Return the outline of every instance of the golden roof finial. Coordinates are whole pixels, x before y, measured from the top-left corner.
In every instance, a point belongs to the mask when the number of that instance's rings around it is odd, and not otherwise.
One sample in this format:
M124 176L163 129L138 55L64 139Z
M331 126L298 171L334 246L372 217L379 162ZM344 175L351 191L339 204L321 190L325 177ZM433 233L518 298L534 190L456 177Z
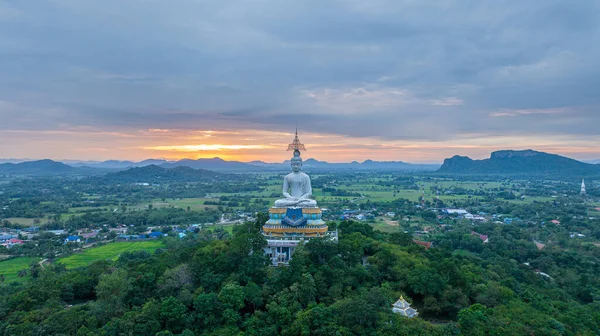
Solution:
M296 129L295 137L292 143L288 145L288 151L292 150L296 151L300 151L301 150L306 151L305 145L301 143L298 137L297 128Z

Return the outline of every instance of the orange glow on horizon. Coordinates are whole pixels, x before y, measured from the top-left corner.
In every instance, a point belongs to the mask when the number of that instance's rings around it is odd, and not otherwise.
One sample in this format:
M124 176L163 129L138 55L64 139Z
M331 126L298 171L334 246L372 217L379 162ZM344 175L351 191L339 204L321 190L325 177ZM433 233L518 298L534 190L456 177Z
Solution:
M165 146L145 147L142 149L151 150L156 150L163 151L161 150L174 151L188 152L203 151L211 151L234 150L261 149L270 147L269 146L257 145L234 145L212 144L197 144L195 145L175 145Z
M285 150L294 137L294 132L278 132L258 130L201 130L155 129L128 131L102 130L80 127L80 128L52 131L30 131L24 130L0 131L0 137L9 140L0 143L0 157L5 158L100 160L141 160L149 158L162 158L170 160L208 158L219 157L226 160L280 162L290 159L292 154ZM447 141L401 140L374 138L358 138L333 134L300 132L299 137L308 149L302 155L305 159L310 158L331 162L363 161L369 159L380 161L400 161L420 163L440 163L446 158L456 155L464 155L476 159L487 158L492 151L503 149L533 149L580 159L600 159L600 148L596 145L600 140L600 136L579 137L574 139L567 136L555 135L550 137L530 135L526 137L496 136L481 134L463 134Z

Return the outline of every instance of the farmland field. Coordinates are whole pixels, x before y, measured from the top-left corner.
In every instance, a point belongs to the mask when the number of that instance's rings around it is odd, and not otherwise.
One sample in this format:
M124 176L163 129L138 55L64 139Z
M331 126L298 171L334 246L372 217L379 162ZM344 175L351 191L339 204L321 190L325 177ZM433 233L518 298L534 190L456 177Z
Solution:
M140 250L144 250L152 253L157 249L163 247L164 243L162 241L154 240L153 241L131 242L117 242L98 247L88 249L82 252L63 258L58 259L57 262L63 264L68 268L76 268L89 265L91 263L98 260L105 260L107 259L116 260L121 253Z
M0 274L3 274L5 278L5 282L15 281L19 281L23 279L18 277L18 272L23 269L27 269L32 262L36 262L40 260L40 258L32 257L21 257L17 258L13 258L8 260L0 261Z
M212 209L218 207L214 205L205 205L204 202L207 201L218 201L220 198L185 198L183 199L175 199L177 200L170 199L166 199L164 202L160 200L155 200L151 203L154 208L162 208L175 207L185 209L189 206L190 210L197 211L202 211L206 208ZM146 207L148 204L142 204L141 207ZM137 207L140 208L140 206Z
M387 233L390 233L399 232L403 230L397 225L399 224L391 225L382 220L378 220L373 223L369 224L374 228L372 229Z
M34 223L35 218L26 218L15 217L11 218L5 218L12 223L26 226L32 226L36 223ZM48 220L45 218L37 218L40 220L40 224L36 225L45 224Z

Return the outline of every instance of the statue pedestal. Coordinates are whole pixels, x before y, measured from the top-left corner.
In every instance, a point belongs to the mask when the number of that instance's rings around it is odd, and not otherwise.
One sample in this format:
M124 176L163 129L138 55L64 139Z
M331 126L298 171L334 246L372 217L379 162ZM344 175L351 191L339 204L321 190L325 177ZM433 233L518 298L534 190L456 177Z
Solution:
M287 265L296 246L301 242L306 242L312 238L321 237L328 238L337 243L337 231L332 232L328 231L328 227L322 219L322 213L319 207L309 208L289 207L291 208L273 207L269 209L269 219L263 226L263 234L267 240L267 247L263 250L271 259L274 265Z
M284 223L284 219L296 221L302 216L302 218L306 219L306 225L322 225L326 223L322 219L322 214L321 209L317 207L313 208L288 207L284 208L278 207L273 207L269 209L269 221L266 223L275 225ZM301 225L288 224L292 226L296 227Z
M269 219L263 227L264 236L288 236L315 237L321 236L327 232L328 228L322 218L322 213L320 208L295 208L297 207L286 208L272 207L269 211Z

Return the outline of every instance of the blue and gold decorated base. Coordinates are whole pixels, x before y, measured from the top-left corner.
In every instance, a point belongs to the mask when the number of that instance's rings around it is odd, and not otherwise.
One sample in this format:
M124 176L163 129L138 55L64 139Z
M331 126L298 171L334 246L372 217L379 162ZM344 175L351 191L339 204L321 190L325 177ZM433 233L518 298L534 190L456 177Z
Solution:
M282 224L285 218L291 219L295 221L299 219L301 215L306 221L305 225L322 225L326 223L322 219L322 214L320 208L280 208L272 207L269 211L269 219L267 224Z
M268 235L283 236L320 236L326 233L328 228L322 218L321 208L284 208L272 207L269 211L269 219L263 227L263 232Z

